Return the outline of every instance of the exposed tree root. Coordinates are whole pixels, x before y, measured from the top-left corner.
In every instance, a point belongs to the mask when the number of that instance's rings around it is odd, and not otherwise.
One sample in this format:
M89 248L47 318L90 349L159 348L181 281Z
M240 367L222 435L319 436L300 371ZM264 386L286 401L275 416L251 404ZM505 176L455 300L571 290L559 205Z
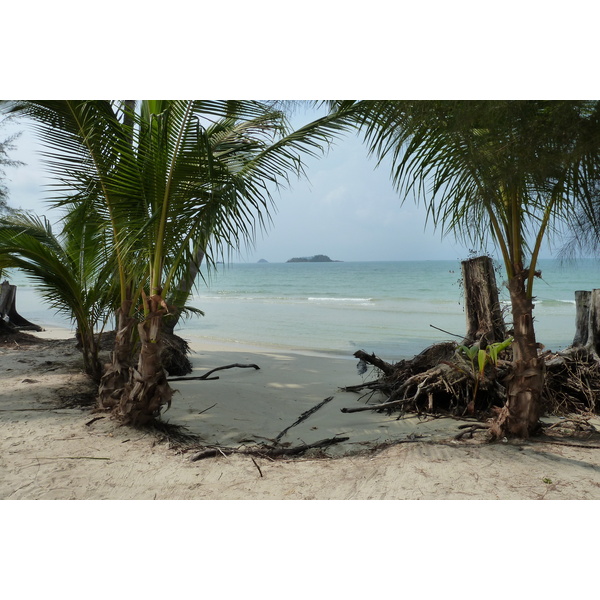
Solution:
M494 423L502 419L506 397L504 383L511 371L511 363L507 360L499 360L497 366L488 364L482 373L457 352L457 345L449 341L431 346L410 360L403 360L394 364L388 363L361 350L354 355L362 362L373 366L379 377L372 381L341 389L351 392L365 392L360 399L369 394L379 397L379 402L341 409L345 414L366 410L411 412L419 414L444 414L457 417L476 416L481 420L490 419L486 426L474 426L458 435L459 439L473 434L476 430L486 428L490 430L490 435L494 439ZM557 353L546 352L540 355L545 365L545 380L542 413L556 415L584 415L597 414L600 404L600 357L590 350L579 347ZM510 358L510 351L506 350L506 359Z
M394 364L387 363L379 358L361 351L354 354L363 362L373 365L382 374L378 379L355 386L347 387L342 390L355 392L369 390L384 397L384 401L376 404L352 408L342 408L342 412L358 412L364 410L400 410L421 413L435 413L441 411L458 416L475 413L474 392L477 383L477 408L486 410L495 402L501 405L504 398L504 389L497 376L477 380L469 364L458 357L456 351L458 346L451 341L431 346L410 360L403 360Z

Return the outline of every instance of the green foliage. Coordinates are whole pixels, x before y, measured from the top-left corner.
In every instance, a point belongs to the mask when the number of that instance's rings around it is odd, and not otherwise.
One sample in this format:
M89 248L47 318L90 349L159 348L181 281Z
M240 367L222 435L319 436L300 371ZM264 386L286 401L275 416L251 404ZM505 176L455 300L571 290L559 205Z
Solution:
M91 101L33 101L13 102L9 107L12 112L30 117L46 146L45 161L49 172L55 179L53 204L95 225L104 262L111 262L118 279L117 289L122 302L128 295L136 307L142 288L159 290L183 307L191 286L186 285L191 266L198 263L198 252L205 254L209 265L214 264L227 248L236 250L244 243L252 243L256 232L269 221L273 190L303 173L302 154L317 154L343 126L338 120L327 117L297 131L290 131L285 114L268 103L249 101Z
M457 353L464 355L469 361L472 367L474 373L478 372L483 375L486 365L491 364L497 367L499 354L510 346L515 339L511 337L501 342L490 344L485 349L481 349L477 343L471 346L461 345L457 348ZM475 359L477 359L478 370L475 367Z
M61 238L55 237L47 223L21 214L19 222L4 222L4 261L29 273L42 287L50 305L71 315L80 331L88 333L117 309L126 316L128 332L117 338L126 355L133 346L129 329L135 334L131 316L147 324L152 314L149 306L175 305L176 313L183 311L204 256L210 267L227 251L234 251L253 242L256 232L269 222L275 189L304 174L302 155L317 155L330 141L332 137L347 126L342 118L325 117L297 131L290 131L285 113L266 102L250 101L158 100L150 101L54 100L4 102L3 110L30 118L44 145L43 156L47 170L54 180L52 204L66 211ZM187 306L187 313L202 313Z
M468 360L475 383L473 394L473 402L475 401L480 384L485 376L485 370L487 365L492 365L497 368L499 354L510 346L515 339L511 337L502 342L494 343L489 345L484 349L480 348L477 343L471 346L461 345L457 348L456 352L459 356L463 356Z
M5 167L13 167L22 166L23 162L12 160L9 153L15 149L14 143L21 133L18 133L3 139L0 139L0 212L7 210L8 190L6 186L3 182L4 177L6 176ZM9 122L9 117L2 117L0 120L0 129Z
M543 240L566 224L577 230L583 220L591 221L596 237L600 240L600 218L598 209L600 170L600 101L355 101L352 106L357 116L357 122L373 154L391 163L392 180L405 199L413 195L425 202L428 219L445 234L452 233L461 241L484 247L490 237L502 255L509 280L522 273L526 264L527 294L531 299L536 262ZM333 108L348 107L348 101L331 103Z
M70 215L68 225L60 236L55 235L48 220L28 213L15 212L0 219L0 268L11 268L20 270L36 283L47 306L70 317L74 322L83 347L84 359L88 373L94 377L99 377L101 367L98 361L94 332L104 326L110 309L114 308L111 273L104 261L98 259L99 254L95 242L95 234L93 226L78 217L77 213Z

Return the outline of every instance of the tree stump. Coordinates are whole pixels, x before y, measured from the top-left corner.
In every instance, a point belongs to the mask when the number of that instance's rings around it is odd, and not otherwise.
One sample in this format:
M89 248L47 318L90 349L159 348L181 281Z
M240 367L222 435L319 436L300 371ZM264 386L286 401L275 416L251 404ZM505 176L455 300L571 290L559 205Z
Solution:
M6 279L0 286L0 317L2 324L4 330L23 330L44 331L41 327L32 323L17 313L16 306L16 294L17 286L11 285Z
M591 291L586 291L580 290L575 292L576 312L576 330L572 346L586 349L590 352L597 355L600 354L600 289L595 289Z
M492 259L487 256L480 256L461 262L465 302L466 328L466 334L463 345L471 345L478 342L481 347L506 340L506 329L499 301L498 292Z
M572 345L574 347L583 347L587 344L589 332L590 308L591 292L589 291L579 290L574 292L576 307L576 330Z

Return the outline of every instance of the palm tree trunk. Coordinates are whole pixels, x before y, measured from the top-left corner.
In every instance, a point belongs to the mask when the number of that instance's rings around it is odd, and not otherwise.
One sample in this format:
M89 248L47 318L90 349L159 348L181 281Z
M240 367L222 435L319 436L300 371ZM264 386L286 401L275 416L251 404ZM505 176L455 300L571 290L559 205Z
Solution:
M77 329L76 333L76 337L83 356L85 372L90 376L95 383L100 384L103 372L102 365L99 359L98 353L99 349L98 345L98 341L95 336L93 330L87 329L84 331Z
M111 362L107 365L105 373L101 378L98 395L98 409L113 409L118 403L128 381L132 357L133 343L133 328L135 324L135 319L129 315L132 304L132 300L125 300L117 311L117 327L114 348L112 353Z
M166 404L170 407L173 391L167 380L167 375L162 365L161 354L162 345L161 339L164 310L161 296L157 294L148 299L150 312L148 316L142 323L138 324L138 329L141 347L137 367L129 370L129 380L121 396L115 411L118 418L128 424L142 425L152 421L159 416L163 406Z
M527 438L536 431L541 413L541 401L544 382L544 360L539 357L533 324L533 303L526 293L524 282L528 275L528 269L521 269L508 283L512 307L514 334L512 371L507 381L507 400L491 430L494 437L516 437Z

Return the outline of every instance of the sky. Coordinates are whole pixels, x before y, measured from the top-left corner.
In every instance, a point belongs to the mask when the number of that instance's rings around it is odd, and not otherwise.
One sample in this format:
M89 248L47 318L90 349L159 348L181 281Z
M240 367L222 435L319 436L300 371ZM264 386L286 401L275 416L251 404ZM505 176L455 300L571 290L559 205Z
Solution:
M285 262L291 258L325 254L335 261L462 260L468 258L470 249L456 242L452 235L443 238L426 219L425 207L416 203L412 197L403 201L391 182L389 164L378 165L374 157L370 157L364 143L356 135L349 133L338 139L322 157L306 157L306 177L292 180L286 188L274 191L274 206L266 230L258 231L253 245L243 248L228 257L233 262ZM45 186L48 182L40 156L40 143L25 121L0 128L2 139L12 132L21 132L10 158L22 161L24 166L6 169L10 206L47 216L52 223L57 221L59 213L51 209L45 199L47 195ZM293 125L298 126L319 116L319 110L299 108L292 116ZM483 252L494 251L492 247L475 249Z
M325 254L334 260L359 261L466 258L467 251L449 239L444 240L430 227L425 228L425 210L409 200L403 205L391 182L388 168L376 166L376 160L368 155L366 147L358 137L350 133L336 141L323 157L306 157L306 177L292 180L287 188L274 191L275 206L271 212L272 220L266 231L258 232L253 247L243 248L230 259L235 262L256 262L261 259L271 262L284 262L293 257ZM0 135L6 136L12 131L21 131L11 158L25 162L25 166L6 170L10 206L46 215L54 223L56 211L50 209L44 198L46 178L39 154L39 141L23 121L0 129ZM291 118L295 126L319 116L318 111L299 109Z

